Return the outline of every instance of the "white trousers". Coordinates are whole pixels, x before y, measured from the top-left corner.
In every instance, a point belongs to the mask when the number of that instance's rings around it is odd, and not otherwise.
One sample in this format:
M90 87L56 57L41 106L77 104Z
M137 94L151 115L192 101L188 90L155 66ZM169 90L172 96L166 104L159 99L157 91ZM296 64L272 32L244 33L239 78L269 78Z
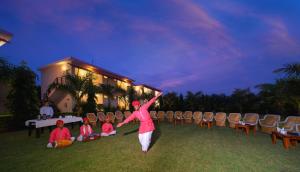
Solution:
M101 135L102 136L106 136L115 135L116 134L116 130L111 131L113 132L107 133L102 132Z
M147 151L150 145L151 141L152 133L154 131L150 131L150 132L143 133L138 135L140 143L142 147L142 151Z

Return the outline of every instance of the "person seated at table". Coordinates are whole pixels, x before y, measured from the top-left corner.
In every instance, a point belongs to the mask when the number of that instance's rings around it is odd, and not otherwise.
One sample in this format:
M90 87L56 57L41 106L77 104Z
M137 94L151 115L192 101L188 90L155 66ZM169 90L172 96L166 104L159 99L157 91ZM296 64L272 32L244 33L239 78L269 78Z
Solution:
M106 121L102 126L102 131L101 136L107 136L114 135L116 134L116 130L114 130L114 129L111 123L110 124L110 120L107 116Z
M47 146L49 148L59 148L66 147L71 145L75 139L74 137L71 137L71 134L68 128L64 127L64 121L62 120L57 120L56 123L57 128L53 130L50 134L49 142Z
M83 120L83 124L80 128L80 134L77 138L77 141L83 141L90 138L91 137L99 136L99 134L95 133L93 133L93 129L92 128L89 124L89 120L88 118L84 118Z
M53 110L53 109L50 105L49 107L49 102L47 101L43 104L45 105L41 107L40 110L40 114L43 118L44 116L48 118L52 118L54 113Z

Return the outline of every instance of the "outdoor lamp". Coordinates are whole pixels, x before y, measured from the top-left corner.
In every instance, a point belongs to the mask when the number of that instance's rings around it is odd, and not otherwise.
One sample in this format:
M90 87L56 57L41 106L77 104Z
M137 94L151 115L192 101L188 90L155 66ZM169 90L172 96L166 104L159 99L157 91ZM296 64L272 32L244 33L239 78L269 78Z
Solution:
M1 29L0 30L0 47L9 42L11 39L13 35L12 34Z

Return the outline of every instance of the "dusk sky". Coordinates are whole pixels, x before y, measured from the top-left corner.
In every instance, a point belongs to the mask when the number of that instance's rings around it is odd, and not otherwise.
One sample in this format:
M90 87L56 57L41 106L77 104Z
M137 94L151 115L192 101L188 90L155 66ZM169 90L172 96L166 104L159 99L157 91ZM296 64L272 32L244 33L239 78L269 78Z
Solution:
M15 34L10 44L0 47L0 56L5 57L14 64L19 64L20 60L25 60L32 69L38 73L38 68L49 63L56 61L68 56L72 56L82 60L134 79L139 83L144 83L161 89L166 92L173 91L184 93L188 90L193 91L202 91L206 93L224 93L229 94L236 88L251 88L260 83L272 82L279 76L271 72L275 69L281 67L285 64L300 61L300 0L251 0L247 1L211 0L91 0L0 0L0 28Z

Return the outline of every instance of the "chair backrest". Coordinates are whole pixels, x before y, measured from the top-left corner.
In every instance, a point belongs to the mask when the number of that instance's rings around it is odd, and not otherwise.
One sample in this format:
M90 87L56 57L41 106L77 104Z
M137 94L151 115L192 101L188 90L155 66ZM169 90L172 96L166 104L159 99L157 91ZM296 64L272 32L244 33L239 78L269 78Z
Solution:
M157 116L159 119L164 119L165 113L164 111L158 111Z
M182 111L175 111L174 117L177 119L182 119L183 118L183 114Z
M212 120L214 115L213 112L204 112L203 119L208 120Z
M124 114L125 118L128 118L131 114L131 112L129 111L125 111Z
M220 121L221 120L226 120L226 113L224 112L217 112L214 117L215 119Z
M116 111L115 113L115 117L118 119L123 119L123 113L120 111Z
M300 124L300 116L289 116L286 118L286 122L290 123L299 124Z
M241 120L241 114L239 113L230 113L228 117L228 120L232 122L237 122Z
M86 116L89 120L89 122L97 122L97 116L93 113L87 113Z
M166 117L169 119L173 119L174 117L174 112L172 111L167 111L166 113Z
M299 132L300 132L300 124L297 124L296 127L296 131Z
M186 119L192 119L193 115L192 111L185 111L183 117Z
M113 112L107 112L106 116L112 121L114 121L115 120L115 116Z
M104 122L106 117L104 112L99 112L97 113L98 119L100 122Z
M246 113L244 116L243 121L246 123L257 124L259 117L260 116L256 113Z
M193 119L202 119L202 112L198 111L195 111L193 114Z
M270 114L266 114L263 119L265 124L268 125L274 125L272 124L276 123L280 121L280 115Z
M157 117L157 112L155 111L150 111L150 114L151 118L156 119Z

